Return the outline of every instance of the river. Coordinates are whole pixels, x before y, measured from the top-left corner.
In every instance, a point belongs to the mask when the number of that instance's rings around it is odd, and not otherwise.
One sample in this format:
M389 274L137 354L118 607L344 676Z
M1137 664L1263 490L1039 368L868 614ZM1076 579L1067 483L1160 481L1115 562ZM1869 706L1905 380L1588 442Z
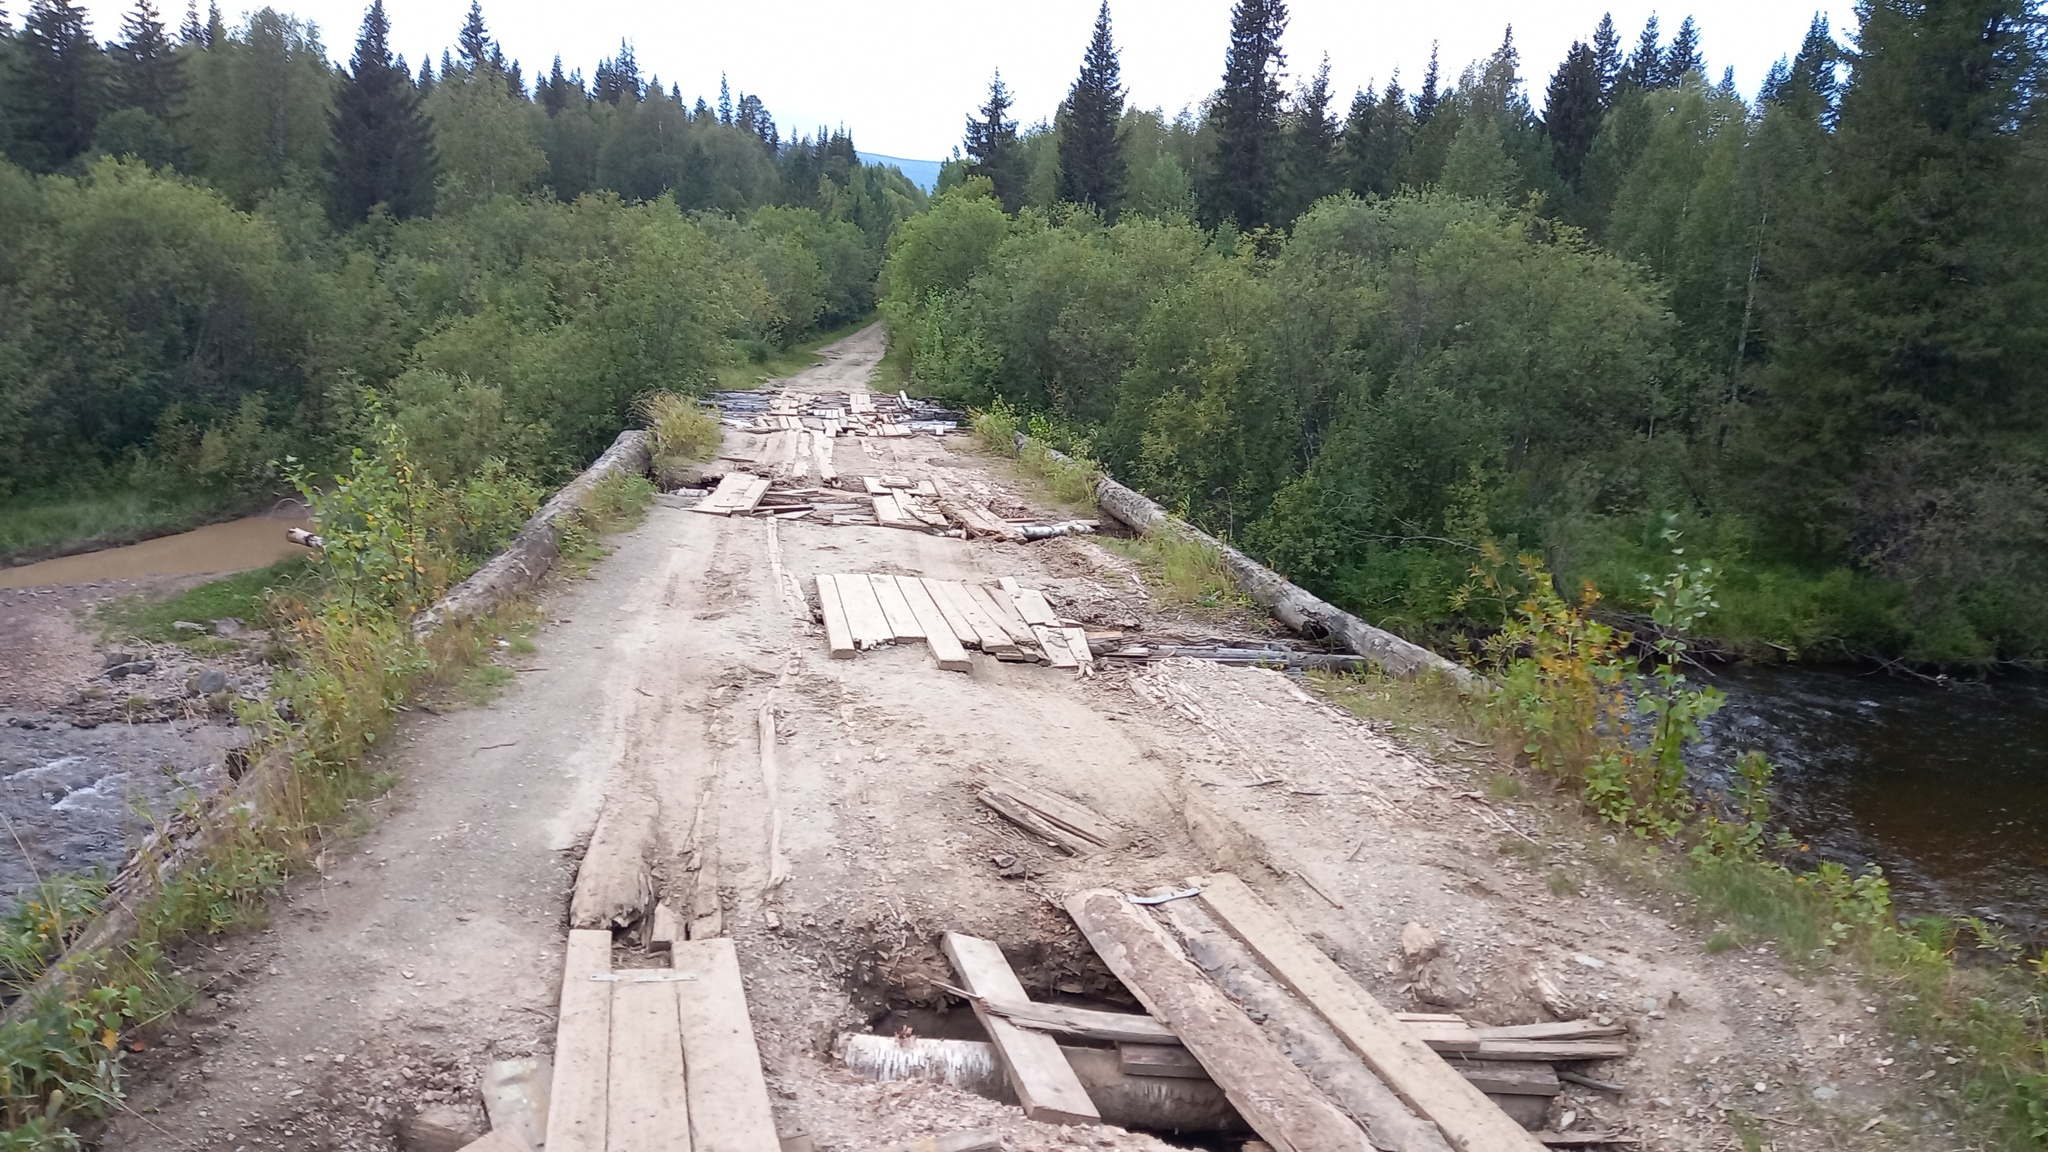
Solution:
M2012 676L1985 683L1931 683L1915 679L1826 668L1744 665L1705 677L1728 693L1728 706L1708 721L1697 761L1716 781L1742 750L1760 748L1776 766L1777 821L1821 856L1853 865L1877 863L1888 873L1900 910L1910 914L1978 915L2004 923L2033 939L2048 937L2048 679Z

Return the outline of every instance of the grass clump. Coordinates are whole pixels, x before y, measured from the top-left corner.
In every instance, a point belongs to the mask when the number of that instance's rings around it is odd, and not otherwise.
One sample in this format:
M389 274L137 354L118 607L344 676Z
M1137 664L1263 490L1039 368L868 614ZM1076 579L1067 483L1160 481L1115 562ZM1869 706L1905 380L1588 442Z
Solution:
M1251 602L1235 585L1217 547L1171 524L1131 539L1104 537L1101 543L1136 563L1148 582L1166 601L1183 608L1225 613L1249 608Z
M721 441L722 427L717 413L691 397L667 391L651 394L642 404L642 413L650 436L653 467L658 482L664 489L682 486L693 466L709 460L716 453Z
M151 534L194 528L219 511L224 502L218 493L204 491L168 492L156 488L116 487L104 490L57 494L24 494L0 503L0 561L61 546L92 541L119 543L140 539Z
M269 596L275 591L290 592L308 587L313 579L310 558L293 557L273 565L203 584L166 598L153 600L128 596L101 607L97 613L106 639L126 638L154 642L176 642L207 651L221 643L207 634L176 629L176 621L203 623L230 617L254 624L269 617Z

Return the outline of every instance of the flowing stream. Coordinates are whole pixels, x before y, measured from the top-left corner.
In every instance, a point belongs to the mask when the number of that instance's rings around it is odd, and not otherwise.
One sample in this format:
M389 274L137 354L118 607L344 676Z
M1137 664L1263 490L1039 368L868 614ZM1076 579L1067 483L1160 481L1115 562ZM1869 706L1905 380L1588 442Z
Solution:
M2048 679L2010 676L1985 683L1938 684L1887 675L1804 667L1737 666L1705 677L1728 693L1728 705L1704 726L1706 742L1699 761L1720 778L1742 750L1761 748L1776 767L1776 821L1826 859L1883 866L1901 910L1913 914L1978 915L2009 925L2031 938L2048 937Z

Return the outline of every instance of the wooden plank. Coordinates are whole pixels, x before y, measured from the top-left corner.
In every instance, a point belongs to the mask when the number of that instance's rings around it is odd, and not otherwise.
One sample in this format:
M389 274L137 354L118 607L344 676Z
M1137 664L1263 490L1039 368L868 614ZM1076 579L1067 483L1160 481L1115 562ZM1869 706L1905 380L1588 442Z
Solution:
M879 476L863 476L861 478L865 492L871 496L888 495L891 491Z
M607 930L577 929L569 932L559 1006L553 1082L550 1089L546 1146L554 1152L606 1152L609 1047L613 985L590 978L610 971L611 933Z
M1058 630L1064 638L1069 650L1074 656L1078 667L1086 673L1093 669L1094 660L1085 629L1078 627L1067 627Z
M722 477L713 492L701 499L691 510L713 515L727 516L731 513L733 503L750 487L754 477L747 473L734 471Z
M1038 1030L1105 1041L1166 1045L1179 1044L1171 1028L1149 1015L1109 1012L1058 1004L983 998L983 1005L989 1011L1012 1020L1020 1025Z
M1187 1079L1210 1079L1209 1074L1185 1047L1178 1044L1168 1045L1120 1043L1118 1049L1120 1070L1127 1075Z
M906 511L900 498L892 492L874 496L874 507L878 523L882 526L900 529L921 530L925 527L922 521Z
M732 514L737 515L752 512L771 486L771 481L765 477L757 477L749 484L741 495L737 497L732 507Z
M1466 1080L1484 1092L1501 1094L1555 1096L1561 1094L1562 1086L1553 1065L1542 1062L1472 1061L1455 1059L1449 1062Z
M1013 606L1006 612L996 596L991 595L988 589L978 584L962 583L960 587L963 594L972 605L1007 636L1013 645L1035 647L1037 642L1035 636L1015 613ZM1007 596L1001 599L1007 603Z
M900 576L895 578L898 589L922 628L935 661L942 670L971 672L971 659L959 640L950 623L931 596L923 581L917 578Z
M992 655L1016 657L1019 650L1008 632L971 595L967 585L957 582L943 581L928 583L936 597L945 596L964 618L977 638L982 650ZM943 599L939 602L943 605L948 601Z
M1124 828L1086 806L1049 791L1028 786L1008 777L998 775L991 777L995 784L1050 820L1106 848L1121 848L1127 843L1128 837Z
M676 992L671 984L623 982L611 985L612 996L606 1152L691 1152L690 1121L686 1106L686 1080Z
M943 512L972 536L990 536L1013 542L1021 542L1023 538L1022 530L993 515L983 506L968 500L941 496L939 506Z
M1086 856L1101 851L1101 846L1054 823L1020 802L1013 796L996 786L991 786L978 792L980 802L1026 830L1077 856Z
M506 1129L497 1129L463 1147L460 1152L533 1152L534 1145L512 1130Z
M835 579L855 646L862 649L870 649L893 640L893 633L870 584L867 577L861 574L838 574Z
M1529 1040L1582 1040L1624 1036L1630 1030L1623 1024L1600 1025L1590 1019L1508 1026L1474 1026L1474 1032L1480 1040L1524 1039Z
M1273 975L1318 1013L1399 1097L1439 1128L1454 1147L1464 1152L1534 1152L1542 1146L1413 1034L1341 968L1276 913L1232 873L1217 873L1191 882L1202 890L1198 899L1221 925L1244 943Z
M896 577L886 574L875 574L867 578L896 640L921 640L926 638L925 629L910 607L900 588Z
M1051 665L1057 668L1078 668L1078 662L1073 655L1067 640L1061 631L1040 626L1032 626L1032 631L1037 643Z
M1048 1123L1100 1123L1100 1114L1051 1035L1025 1029L987 1010L979 1000L972 1002L995 1048L1027 1118ZM976 996L1016 1002L1029 999L998 947L990 941L950 932L942 937L942 948L966 989Z
M1447 1052L1474 1053L1480 1049L1480 1038L1471 1025L1462 1019L1447 1020L1402 1020L1403 1025L1434 1050L1440 1053Z
M1481 1037L1477 1050L1462 1054L1471 1059L1483 1060L1538 1061L1593 1061L1628 1058L1632 1051L1626 1042L1618 1040L1550 1040L1488 1039Z
M853 659L857 651L834 576L819 573L816 580L831 658L837 659Z
M957 641L964 646L978 648L980 644L980 636L968 618L943 586L945 582L920 577L919 582L952 629Z
M835 450L836 423L829 421L824 433L813 438L813 444L816 461L816 469L821 482L828 485L835 482L838 475L835 463Z
M697 978L669 985L678 999L683 1056L687 1071L689 1124L694 1152L776 1152L779 1147L770 1100L748 1008L735 945L727 938L678 945L670 961L674 970Z
M1278 1152L1366 1152L1371 1147L1363 1131L1320 1092L1303 1071L1279 1051L1250 1017L1202 974L1153 916L1111 889L1076 892L1064 905L1107 966L1153 1015L1169 1025L1227 1095L1247 1123Z
M1013 602L1021 617L1029 624L1050 627L1059 627L1059 619L1042 592L1034 589L1021 589L1011 595Z

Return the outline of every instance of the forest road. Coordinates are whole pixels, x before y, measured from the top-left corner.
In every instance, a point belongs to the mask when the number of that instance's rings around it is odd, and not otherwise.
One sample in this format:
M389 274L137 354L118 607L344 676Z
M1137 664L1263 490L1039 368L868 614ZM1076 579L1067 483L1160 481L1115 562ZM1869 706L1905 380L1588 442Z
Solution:
M1179 660L1092 676L975 656L971 673L940 671L921 643L886 647L838 661L771 557L808 594L816 574L881 572L1041 588L1063 616L1152 635L1241 633L1259 622L1186 616L1149 595L1129 561L1082 537L1014 545L892 529L701 515L664 496L584 579L557 582L544 597L537 652L510 658L517 681L488 706L407 718L383 755L398 784L280 903L272 926L178 956L200 999L132 1058L131 1097L110 1123L105 1147L156 1152L277 1148L390 1152L406 1119L429 1104L477 1111L479 1074L491 1060L551 1051L571 890L599 820L644 821L660 891L684 897L698 868L717 876L724 932L735 938L780 1132L849 1152L969 1127L1000 1128L1010 1152L1076 1146L1162 1148L1150 1135L1034 1125L1011 1107L938 1085L866 1083L829 1056L839 1033L913 1023L921 1035L945 1035L966 1013L940 1016L938 933L959 930L1000 942L1029 990L1128 1001L1055 901L1096 885L1139 891L1220 866L1235 869L1394 1009L1427 1009L1394 960L1403 923L1418 920L1437 932L1470 1016L1504 1024L1543 1018L1542 995L1629 1020L1639 1055L1611 1073L1632 1083L1628 1106L1588 1093L1567 1100L1586 1124L1635 1123L1651 1148L1699 1146L1682 1111L1717 1101L1687 1062L1711 1057L1775 1085L1753 1099L1759 1111L1851 1075L1812 1063L1814 1045L1865 1026L1859 1013L1815 997L1792 1007L1765 987L1756 957L1707 957L1661 896L1617 891L1588 876L1576 895L1551 888L1546 872L1573 864L1570 843L1504 852L1544 829L1544 810L1479 800L1490 766L1446 743L1435 755L1341 711L1283 674ZM1019 515L1035 501L1007 464L931 436L837 441L841 474L930 477ZM1132 833L1126 849L1064 858L978 805L977 788L990 772L1065 794L1111 817ZM842 341L784 388L861 388L883 349L878 327ZM763 705L775 712L787 884L768 888L770 813L756 732Z

